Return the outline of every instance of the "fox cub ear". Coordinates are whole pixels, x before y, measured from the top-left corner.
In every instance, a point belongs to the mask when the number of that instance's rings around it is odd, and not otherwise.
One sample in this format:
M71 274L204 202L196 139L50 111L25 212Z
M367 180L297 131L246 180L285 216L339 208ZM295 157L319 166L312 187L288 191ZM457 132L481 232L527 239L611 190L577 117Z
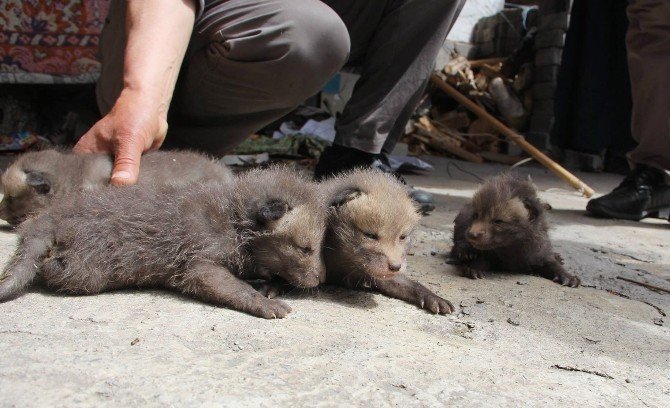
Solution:
M330 207L337 208L355 199L363 194L362 191L355 188L348 188L341 191L334 196L330 203Z
M529 220L533 220L540 216L544 211L547 205L536 198L527 198L523 200L524 207L528 210L529 216Z
M266 227L279 220L291 209L287 202L280 200L270 200L261 206L258 211L256 218L259 225Z
M44 173L35 171L27 171L26 174L26 181L29 186L39 194L46 194L50 192L51 188L51 183Z

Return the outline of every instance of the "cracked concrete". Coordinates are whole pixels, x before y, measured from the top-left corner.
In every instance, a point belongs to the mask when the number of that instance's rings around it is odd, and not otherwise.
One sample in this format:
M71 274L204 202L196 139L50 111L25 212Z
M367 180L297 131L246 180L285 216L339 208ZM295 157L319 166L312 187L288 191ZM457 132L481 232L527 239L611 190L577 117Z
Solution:
M442 159L429 159L437 166L434 175L408 177L409 181L436 194L437 211L423 219L412 254L408 274L458 306L455 314L447 317L431 315L413 306L375 294L325 287L314 293L293 292L284 297L294 309L286 320L268 321L199 303L164 291L123 291L87 297L64 297L35 288L22 297L0 305L0 406L148 405L323 406L352 405L392 406L614 406L670 407L670 296L616 278L620 276L670 288L670 223L658 219L639 223L589 218L582 214L586 201L540 167L521 168L518 173L531 176L551 206L552 237L568 268L580 276L585 287L568 289L538 277L512 274L491 274L481 282L462 277L444 259L450 245L453 217L478 185L475 178L460 169L485 177L504 169L494 165L475 165ZM579 174L600 193L608 192L621 177L604 174ZM6 230L0 233L0 257L5 263L15 248L15 236Z

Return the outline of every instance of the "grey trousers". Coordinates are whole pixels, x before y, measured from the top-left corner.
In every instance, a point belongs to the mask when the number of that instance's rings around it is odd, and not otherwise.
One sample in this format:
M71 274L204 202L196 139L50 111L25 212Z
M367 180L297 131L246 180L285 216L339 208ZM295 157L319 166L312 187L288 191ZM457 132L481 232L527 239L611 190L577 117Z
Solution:
M627 10L629 25L626 40L633 101L632 124L632 135L638 143L637 147L628 155L632 165L643 164L670 171L670 0L636 0L631 2Z
M337 135L334 143L372 153L389 152L398 140L424 89L438 51L466 0L206 0L198 16L169 111L167 145L203 150L215 154L225 154L252 133L289 112L306 99L316 93L344 64L357 66L362 73L351 99L336 124ZM102 73L97 85L98 106L102 114L108 113L121 91L125 40L125 0L114 0L101 39Z

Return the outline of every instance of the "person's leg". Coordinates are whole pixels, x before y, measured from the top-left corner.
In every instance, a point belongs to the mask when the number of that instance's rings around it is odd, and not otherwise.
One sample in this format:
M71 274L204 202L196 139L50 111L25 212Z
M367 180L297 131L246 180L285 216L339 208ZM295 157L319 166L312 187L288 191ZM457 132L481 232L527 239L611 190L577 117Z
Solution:
M99 56L101 64L101 74L96 84L96 98L99 111L102 116L106 115L112 108L116 100L122 91L123 83L123 69L124 53L126 42L126 29L125 25L126 11L126 0L111 0L109 10L101 33L99 45Z
M670 170L670 2L664 0L646 1L632 1L627 10L629 25L626 40L633 101L632 122L632 136L638 143L637 147L628 154L632 165L642 164L664 170Z
M347 65L361 67L361 76L356 84L352 95L336 125L336 137L333 146L326 148L320 158L315 170L315 178L322 178L357 167L370 167L391 172L387 157L403 133L406 124L421 98L438 52L464 4L464 0L391 0L368 2L349 0L324 0L341 16L349 31L351 42L351 56ZM409 194L420 206L422 212L426 213L434 209L432 197L429 193L412 189Z
M463 5L464 0L391 0L380 2L354 2L350 0L325 0L342 18L350 32L352 47L351 57L347 65L360 65L362 75L356 84L353 94L336 126L337 134L335 144L371 153L389 152L402 134L405 125L419 100L426 81L433 69L436 56Z
M437 54L463 5L464 0L390 0L375 2L357 2L353 0L325 0L340 16L349 30L351 41L351 55L347 65L361 67L361 76L355 86L353 93L336 125L336 137L333 146L326 149L319 160L314 174L318 179L355 167L367 166L389 171L387 157L403 133L404 128L420 99L434 65Z
M324 83L338 71L347 59L349 48L348 34L342 21L329 7L316 0L229 0L206 6L196 23L187 55L183 63L170 110L167 144L202 150L215 154L224 154L254 132L293 109L305 99L317 92ZM98 86L98 99L100 108L103 113L110 109L120 91L122 76L124 17L123 4L113 4L102 40L103 73Z
M670 187L666 182L666 171L670 170L670 78L668 74L670 70L670 2L663 0L635 0L630 2L627 11L629 22L626 41L633 102L632 119L632 135L638 143L637 147L628 154L632 171L613 192L588 202L587 211L599 216L637 220L647 217L659 217L666 218L670 212Z

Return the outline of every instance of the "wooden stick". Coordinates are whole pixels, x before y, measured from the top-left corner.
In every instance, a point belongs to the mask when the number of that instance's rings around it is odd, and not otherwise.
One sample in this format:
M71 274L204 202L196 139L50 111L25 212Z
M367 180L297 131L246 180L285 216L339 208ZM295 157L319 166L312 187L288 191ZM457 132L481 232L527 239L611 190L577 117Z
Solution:
M501 76L500 70L498 70L494 67L490 65L484 63L481 67L480 72L486 75L486 76L490 78L494 78L500 76Z
M473 60L469 61L471 69L472 68L473 68L484 65L494 65L499 63L503 63L506 59L507 58L501 57L499 58L489 58L477 60Z
M456 139L452 138L447 134L437 129L432 120L431 120L425 116L419 117L419 124L423 126L430 134L438 138L442 138L455 139L449 141L456 145L460 147L462 143Z
M559 164L552 160L539 150L525 140L525 138L508 127L464 95L448 84L437 74L433 74L431 77L432 82L434 83L458 102L463 105L478 116L491 124L509 139L542 164L583 194L587 198L594 194L594 190L587 185Z
M447 126L439 122L430 119L430 122L436 129L445 134L460 142L462 147L463 147L470 151L475 151L480 150L478 146L473 142L469 140L457 133Z
M416 123L416 129L430 138L429 143L433 148L446 151L458 157L471 162L479 163L483 163L484 159L479 155L471 153L457 145L455 141L453 141L445 135L441 137L439 132L433 132L421 123Z
M669 293L670 293L670 289L668 289L661 287L653 285L647 283L634 280L620 276L616 277L618 279L632 283L648 288L653 290L658 291Z

